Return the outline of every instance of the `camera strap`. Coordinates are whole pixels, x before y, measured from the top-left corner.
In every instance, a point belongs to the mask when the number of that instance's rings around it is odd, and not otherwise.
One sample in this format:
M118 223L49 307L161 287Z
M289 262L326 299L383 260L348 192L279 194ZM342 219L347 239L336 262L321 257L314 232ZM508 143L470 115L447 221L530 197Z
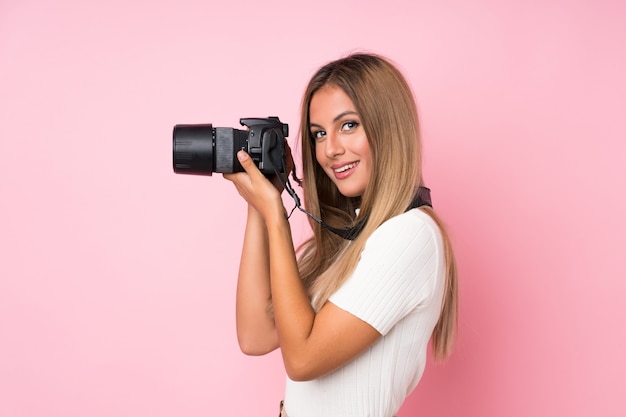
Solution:
M367 216L358 221L355 225L342 228L333 227L303 208L299 197L293 188L289 180L289 173L286 173L284 179L277 167L276 161L272 161L275 173L284 188L293 199L295 203L294 207L286 218L289 219L295 210L297 208L323 227L335 234L347 240L352 240L356 239L366 225L368 219ZM420 185L414 194L414 197L405 212L417 207L426 206L433 207L429 188L421 186ZM294 164L291 173L293 179L301 186L301 180L297 177ZM283 157L282 171L285 172L286 170Z
M341 237L347 240L353 240L357 238L367 223L368 218L364 217L358 222L354 226L342 228L336 228L325 223L321 219L317 219L316 217L305 211L305 212L323 227ZM432 208L432 202L430 194L430 189L426 187L420 186L415 193L414 197L406 211L423 206L428 206Z

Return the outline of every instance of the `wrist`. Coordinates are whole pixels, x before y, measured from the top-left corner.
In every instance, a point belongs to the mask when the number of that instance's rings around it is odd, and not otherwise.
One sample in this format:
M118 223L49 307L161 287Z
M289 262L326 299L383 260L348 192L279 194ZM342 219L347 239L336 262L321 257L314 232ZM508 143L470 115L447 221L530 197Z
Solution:
M283 204L282 205L282 200L279 200L279 203L278 203L265 213L264 218L265 221L268 226L278 226L288 224L288 214Z

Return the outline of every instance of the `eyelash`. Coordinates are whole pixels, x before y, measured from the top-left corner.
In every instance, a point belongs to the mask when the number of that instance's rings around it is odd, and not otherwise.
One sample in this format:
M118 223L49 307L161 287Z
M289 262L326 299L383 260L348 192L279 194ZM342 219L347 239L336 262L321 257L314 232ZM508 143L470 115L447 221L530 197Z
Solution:
M351 130L356 129L359 125L359 123L355 121L347 121L343 123L341 127L343 131L344 126L349 125L349 124L353 126L348 130Z
M348 131L356 129L359 125L359 123L355 121L346 121L341 124L341 128L340 131ZM322 138L324 136L319 136L320 134L324 134L325 136L325 131L323 130L319 130L311 132L311 135L312 139L317 140ZM344 129L346 125L351 125L351 127L347 129Z

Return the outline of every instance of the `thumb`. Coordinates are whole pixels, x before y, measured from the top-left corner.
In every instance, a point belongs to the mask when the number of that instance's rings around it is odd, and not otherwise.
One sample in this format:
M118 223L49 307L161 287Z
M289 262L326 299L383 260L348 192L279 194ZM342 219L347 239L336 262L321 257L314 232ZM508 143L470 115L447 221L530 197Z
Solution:
M253 174L256 170L256 172L260 172L254 163L252 159L248 153L242 150L241 150L237 152L237 157L240 163L243 168L248 174Z

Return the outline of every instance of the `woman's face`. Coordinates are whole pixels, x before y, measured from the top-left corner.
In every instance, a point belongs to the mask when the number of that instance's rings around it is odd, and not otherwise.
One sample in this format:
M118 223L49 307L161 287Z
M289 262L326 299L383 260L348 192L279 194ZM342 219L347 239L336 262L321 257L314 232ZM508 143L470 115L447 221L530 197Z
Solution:
M360 117L349 97L339 88L335 86L325 86L318 90L312 97L309 109L310 119L310 132L315 144L316 159L325 172L337 187L341 194L347 197L357 197L363 194L369 182L373 163L369 143L362 126Z

